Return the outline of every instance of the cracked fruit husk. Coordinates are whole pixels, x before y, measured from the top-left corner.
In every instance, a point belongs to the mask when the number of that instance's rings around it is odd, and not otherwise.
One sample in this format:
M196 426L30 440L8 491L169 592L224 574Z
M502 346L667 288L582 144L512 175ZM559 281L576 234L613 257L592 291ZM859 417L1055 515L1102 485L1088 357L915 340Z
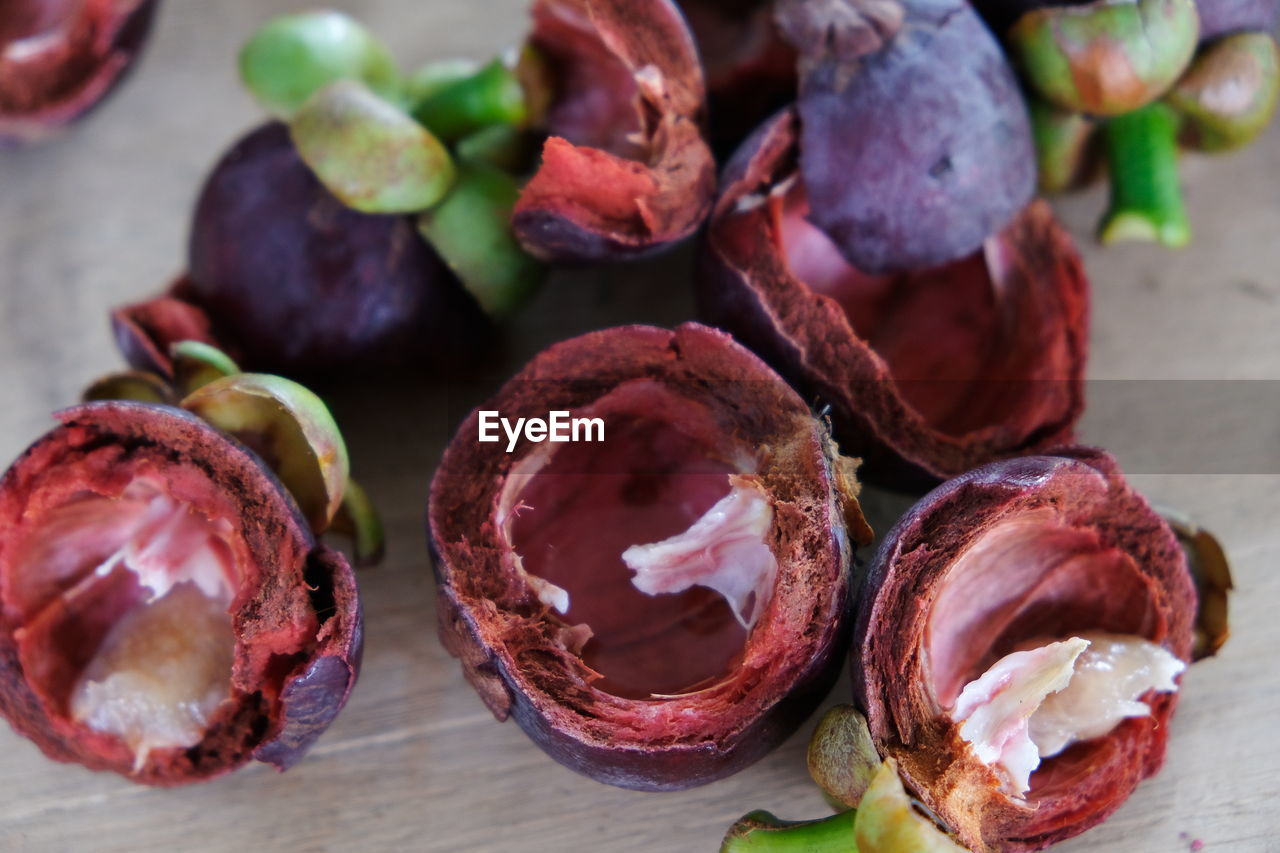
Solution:
M866 459L865 478L905 489L935 483L997 458L1034 452L1068 441L1083 407L1083 377L1087 347L1088 289L1081 260L1071 240L1042 201L1031 204L977 252L952 264L885 276L869 275L848 264L825 234L808 221L808 186L796 170L797 117L784 111L749 139L725 170L722 191L703 242L698 279L698 298L701 316L732 333L787 377L806 398L829 405L837 437L846 452Z
M873 740L882 755L897 762L906 786L970 848L976 851L1033 851L1083 832L1106 818L1163 762L1171 717L1178 698L1176 677L1190 660L1196 592L1183 554L1170 528L1126 482L1113 459L1099 450L1073 449L993 463L945 483L918 502L887 535L869 569L858 606L852 666L855 698L865 711Z
M826 693L841 662L853 546L870 541L856 498L855 461L836 455L824 425L780 378L723 332L688 323L672 331L635 325L592 333L549 347L464 421L445 455L431 486L429 524L437 571L440 637L496 718L516 721L555 760L605 783L642 790L680 790L727 776L761 757L794 730ZM496 410L509 421L560 410L603 420L604 442L521 443L509 454L504 443L478 443L481 411Z
M317 543L297 505L261 459L243 445L180 409L162 405L114 401L89 403L57 413L60 424L32 445L0 480L0 709L19 733L31 739L51 758L117 772L139 783L170 786L210 779L257 759L285 769L300 759L342 708L356 679L362 647L362 627L354 576L344 556Z
M703 131L706 92L696 48L682 16L670 0L537 0L532 11L534 25L523 64L524 85L531 101L547 104L539 128L549 134L538 170L524 187L511 222L522 245L533 257L552 262L621 260L662 250L692 235L705 218L715 192L715 165Z

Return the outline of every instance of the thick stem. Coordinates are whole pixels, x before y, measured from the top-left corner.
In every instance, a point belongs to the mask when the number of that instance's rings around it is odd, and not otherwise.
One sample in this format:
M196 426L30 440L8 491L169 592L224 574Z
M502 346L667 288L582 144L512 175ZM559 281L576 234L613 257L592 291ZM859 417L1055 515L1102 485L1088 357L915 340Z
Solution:
M1154 240L1171 247L1181 247L1189 241L1191 233L1181 194L1177 164L1177 138L1179 123L1176 114L1164 103L1155 103L1107 121L1104 132L1111 182L1111 205L1100 226L1100 239L1107 244L1122 240Z
M766 811L757 811L749 813L732 826L721 845L721 853L857 853L854 831L855 811L849 810L823 819L799 822L782 821Z

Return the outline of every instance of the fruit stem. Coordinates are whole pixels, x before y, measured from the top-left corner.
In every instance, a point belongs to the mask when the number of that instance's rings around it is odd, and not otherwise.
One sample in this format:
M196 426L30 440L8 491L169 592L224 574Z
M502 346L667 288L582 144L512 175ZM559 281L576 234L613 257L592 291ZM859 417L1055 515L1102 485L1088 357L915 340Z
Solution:
M489 316L498 319L507 317L536 292L546 272L545 267L523 251L511 230L510 219L520 191L518 182L504 172L474 163L459 162L458 182L444 201L418 217L419 231L458 277L466 289Z
M1165 104L1158 102L1109 120L1103 127L1111 181L1111 205L1100 226L1099 237L1104 244L1125 240L1153 240L1170 247L1185 246L1190 239L1191 233L1181 194L1177 164L1177 136L1180 124L1175 112Z
M811 821L793 822L780 820L767 811L754 811L744 816L731 827L720 847L721 853L857 853L854 831L855 811L850 810L825 818Z

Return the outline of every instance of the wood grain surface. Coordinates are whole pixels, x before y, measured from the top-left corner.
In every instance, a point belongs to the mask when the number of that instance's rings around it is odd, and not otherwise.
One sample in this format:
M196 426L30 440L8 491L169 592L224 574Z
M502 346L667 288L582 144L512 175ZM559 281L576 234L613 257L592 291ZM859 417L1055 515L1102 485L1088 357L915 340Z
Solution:
M488 382L440 384L421 379L372 376L327 390L348 433L356 472L381 504L391 536L388 563L360 576L369 633L363 676L350 704L308 758L286 775L258 765L209 784L180 790L149 790L117 777L48 762L32 744L0 728L0 849L44 851L713 851L730 822L753 807L798 819L828 813L805 771L804 749L812 721L767 759L730 779L682 794L642 794L609 788L562 769L512 725L495 723L436 640L423 520L428 478L455 422L539 347L572 334L621 322L675 323L692 316L686 249L644 266L560 273L516 326L506 359ZM1151 498L1183 509L1220 534L1235 563L1234 636L1219 658L1194 667L1186 677L1167 765L1106 824L1057 849L1117 853L1190 850L1200 840L1207 851L1280 851L1280 728L1275 719L1280 700L1280 504L1280 342L1280 134L1274 130L1250 151L1221 160L1188 159L1183 170L1197 239L1181 253L1137 245L1101 251L1091 243L1091 222L1105 201L1097 191L1069 199L1058 207L1086 250L1094 287L1091 410L1083 437L1112 446ZM40 148L0 151L0 453L7 461L50 425L49 412L72 401L88 379L118 366L106 320L108 306L157 292L182 263L190 203L215 155L262 117L235 80L237 47L265 17L302 5L278 0L164 0L153 42L134 78L77 132ZM522 0L374 0L338 3L386 37L406 65L454 55L485 57L517 40L525 25ZM875 528L884 531L908 503L899 496L870 492L868 502ZM849 684L842 680L827 702L845 701Z

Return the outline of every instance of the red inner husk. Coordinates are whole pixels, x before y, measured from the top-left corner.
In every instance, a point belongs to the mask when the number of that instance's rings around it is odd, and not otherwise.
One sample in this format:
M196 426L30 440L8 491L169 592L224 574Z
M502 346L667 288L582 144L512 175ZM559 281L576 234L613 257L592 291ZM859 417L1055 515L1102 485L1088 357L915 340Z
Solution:
M541 2L533 7L534 30L529 42L538 50L552 85L553 99L544 122L553 134L564 137L573 144L601 149L628 159L644 161L648 155L637 105L638 88L633 72L601 36L587 9L570 2Z
M730 490L729 474L745 472L708 441L713 429L705 409L656 384L643 380L624 384L576 416L601 417L608 425L606 443L568 443L533 460L537 469L512 478L503 503L511 507L508 537L526 572L566 590L571 598L568 612L559 616L569 625L587 625L593 633L580 652L585 664L602 676L593 686L619 697L643 699L655 695L674 695L708 687L728 676L740 658L748 635L721 594L697 585L680 593L647 595L636 588L621 555L630 546L657 542L684 531Z
M1026 386L1044 374L1040 362L1020 338L1016 315L998 292L989 270L990 258L982 251L946 266L894 275L867 275L848 263L827 235L807 220L808 202L803 184L797 179L783 197L773 196L771 206L781 250L794 277L813 291L836 300L855 332L885 361L902 397L935 430L956 438L1036 414L1041 402Z
M4 12L0 17L0 47L16 41L45 34L63 25L80 13L88 0L7 0Z
M6 579L7 604L24 613L23 633L17 644L31 685L58 713L67 714L69 698L81 674L112 628L134 608L145 606L153 594L168 591L147 589L130 558L111 559L132 539L142 546L168 539L148 561L170 583L179 579L183 561L199 549L207 548L200 581L237 590L241 581L234 551L244 543L232 544L236 537L230 525L218 525L181 503L172 503L159 481L139 478L118 498L87 494L45 510L27 524ZM161 501L162 516L156 517L156 501ZM210 577L208 572L220 572L222 577ZM95 571L106 564L106 574Z
M1065 525L1051 509L1035 509L998 523L982 535L951 567L935 598L925 630L927 673L939 705L951 708L963 687L1026 640L1064 639L1094 630L1157 639L1167 630L1154 605L1158 593L1152 581L1141 573L1131 558L1118 549L1102 545L1095 530ZM1094 753L1108 748L1107 737L1081 743L1059 756L1047 759L1033 775L1027 801L1061 794L1075 772L1089 765Z

